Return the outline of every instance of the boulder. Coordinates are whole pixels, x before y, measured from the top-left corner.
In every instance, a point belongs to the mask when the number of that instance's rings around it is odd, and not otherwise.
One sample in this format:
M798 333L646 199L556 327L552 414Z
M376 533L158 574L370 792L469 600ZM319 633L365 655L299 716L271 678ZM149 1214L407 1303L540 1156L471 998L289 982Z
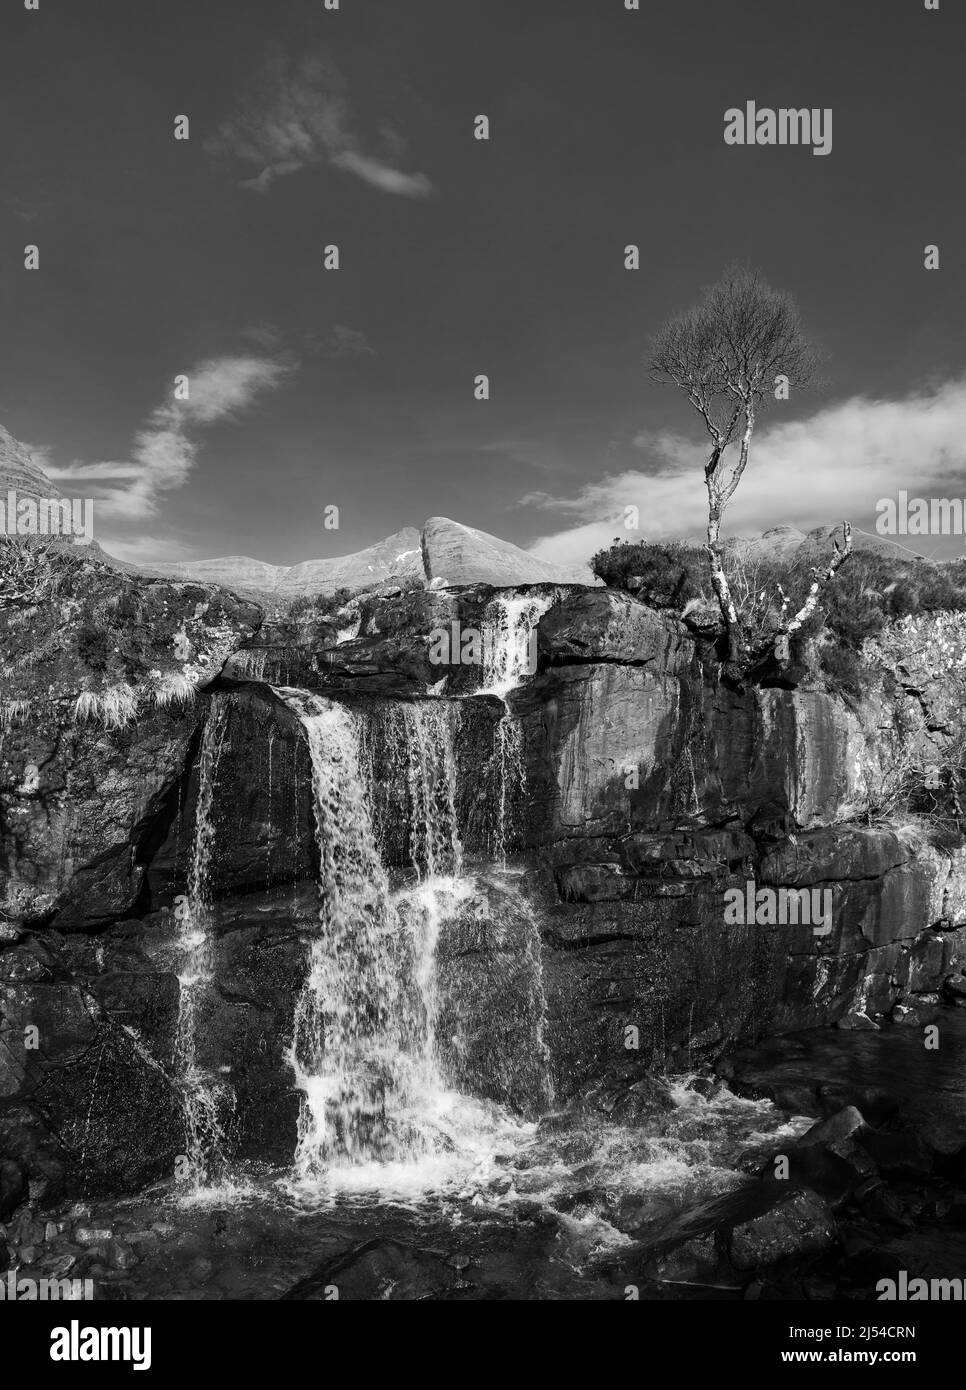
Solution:
M715 1272L719 1277L727 1264L740 1276L793 1257L810 1257L828 1251L836 1239L836 1224L828 1206L814 1191L785 1182L763 1181L749 1184L685 1211L647 1239L643 1269L648 1272L676 1267L668 1259L684 1246L683 1268L695 1268L700 1260L706 1270L711 1266L711 1239L718 1257Z
M849 1105L825 1119L819 1121L801 1136L797 1142L799 1147L806 1147L812 1145L824 1145L832 1147L851 1138L867 1127L862 1113L853 1105Z

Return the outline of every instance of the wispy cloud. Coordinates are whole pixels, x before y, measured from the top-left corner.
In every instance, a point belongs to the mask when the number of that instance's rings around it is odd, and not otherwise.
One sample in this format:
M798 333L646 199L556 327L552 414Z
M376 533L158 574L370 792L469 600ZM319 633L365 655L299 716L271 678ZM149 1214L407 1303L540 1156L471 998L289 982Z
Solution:
M351 358L376 355L364 332L342 325L336 325L324 341L322 350L326 356L336 358Z
M123 539L113 535L107 539L105 548L112 557L149 569L152 563L172 562L197 559L193 550L174 535L152 534L125 535Z
M258 94L242 111L223 123L204 145L212 156L233 158L257 168L258 173L240 185L255 193L267 193L277 179L312 165L328 164L354 175L382 192L412 198L428 197L435 189L427 175L403 171L406 143L393 127L382 125L377 136L369 140L361 133L341 75L329 60L316 56L295 61L278 57L269 64Z
M188 373L189 400L169 400L156 408L134 438L129 460L88 463L77 462L62 468L47 466L45 472L60 484L111 483L96 496L98 514L120 520L154 515L159 495L183 486L195 464L200 446L196 431L217 422L235 418L262 395L283 383L293 370L293 364L283 357L227 356L203 361Z
M859 525L869 525L878 500L904 488L918 496L966 496L966 380L953 381L891 401L859 396L823 408L807 418L783 423L774 420L756 436L748 469L725 517L727 533L752 535L784 522L806 530L848 518ZM650 457L649 467L629 469L587 485L572 497L530 492L523 502L573 518L573 523L540 538L530 548L538 557L563 563L579 563L616 537L649 539L699 537L706 523L706 500L701 469L707 451L701 442L671 433L638 436L632 444ZM624 507L639 507L640 531L623 531Z
M562 465L562 452L556 444L539 438L528 438L520 436L502 438L480 445L482 451L498 456L510 466L522 465L547 473L558 473ZM525 501L533 500L527 497Z

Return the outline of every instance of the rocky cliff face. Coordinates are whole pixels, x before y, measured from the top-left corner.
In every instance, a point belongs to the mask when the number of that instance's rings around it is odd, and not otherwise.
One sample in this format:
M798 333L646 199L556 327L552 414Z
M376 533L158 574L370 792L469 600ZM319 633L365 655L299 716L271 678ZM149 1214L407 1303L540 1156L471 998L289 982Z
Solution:
M0 426L0 500L6 503L8 491L15 491L20 498L49 499L62 497L62 493L50 480L35 461L29 449L11 436L6 429Z
M862 823L856 816L888 773L893 708L881 690L853 708L823 691L726 687L679 620L609 591L552 584L539 588L538 670L503 701L478 691L482 672L459 664L443 671L429 659L431 632L449 624L485 626L495 593L488 585L371 599L357 615L357 630L262 626L260 611L221 590L184 583L134 581L94 566L83 591L125 626L130 651L101 652L70 610L28 660L28 626L7 617L5 729L0 747L0 804L6 907L0 930L0 1141L41 1183L125 1190L167 1170L183 1142L171 1072L179 990L171 949L195 840L201 730L214 698L229 705L215 788L216 990L204 1031L208 1065L232 1070L236 1104L228 1127L236 1153L272 1158L292 1153L297 1100L284 1055L314 919L315 850L310 767L300 724L267 682L317 689L365 708L374 739L374 809L384 858L401 873L414 857L406 808L411 772L403 711L422 701L444 711L455 745L458 820L467 855L483 862L508 849L538 934L547 1048L559 1097L627 1060L682 1066L763 1034L834 1022L851 1027L923 1022L965 986L966 854L958 840L929 842L909 826ZM499 1099L524 1106L531 1080L518 1067L485 1068L490 1030L509 1039L524 1007L511 988L529 957L504 933L442 939L443 981L459 981L463 1014L475 1019L461 1054L462 1076ZM727 917L729 890L746 903L748 888L828 893L828 925ZM123 720L106 698L117 656L133 701ZM157 693L187 674L193 697L159 699Z

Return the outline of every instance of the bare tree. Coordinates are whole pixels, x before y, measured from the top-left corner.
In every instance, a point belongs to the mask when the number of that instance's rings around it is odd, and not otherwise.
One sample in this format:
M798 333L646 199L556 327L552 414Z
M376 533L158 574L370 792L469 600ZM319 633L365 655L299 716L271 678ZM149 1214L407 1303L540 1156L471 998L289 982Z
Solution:
M796 305L790 295L772 289L756 271L733 265L693 309L669 321L654 338L651 354L652 378L678 388L701 417L712 443L704 471L708 500L707 548L712 582L726 628L728 662L737 663L744 655L744 638L734 598L725 572L720 535L722 516L746 469L757 416L784 376L798 391L810 382L816 359L805 338ZM851 529L846 523L844 552L816 582L805 607L785 626L783 646L776 641L776 654L787 654L787 635L801 626L817 605L819 592L851 550Z

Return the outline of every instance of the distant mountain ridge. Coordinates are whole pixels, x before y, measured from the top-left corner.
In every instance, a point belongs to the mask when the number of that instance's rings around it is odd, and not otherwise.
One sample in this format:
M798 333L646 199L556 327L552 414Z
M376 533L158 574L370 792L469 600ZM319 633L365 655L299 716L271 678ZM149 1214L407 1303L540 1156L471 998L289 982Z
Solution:
M484 583L499 587L546 582L595 585L600 583L587 566L560 566L535 558L519 547L484 532L443 517L430 518L421 530L407 526L384 540L353 554L278 567L246 557L233 556L204 561L158 563L146 568L150 573L223 585L236 591L269 595L276 600L289 601L304 595L326 596L343 587L355 591L380 584L436 581L439 588Z
M834 540L843 540L842 525L832 527L817 527L805 533L793 526L781 525L765 531L761 536L752 538L732 537L723 541L724 549L735 553L745 560L772 558L790 559L796 555L817 563L832 553ZM899 542L889 537L876 537L853 527L853 546L856 551L873 552L900 559L904 551L908 559L914 558L914 552Z
M236 590L268 595L280 600L290 600L305 595L327 595L342 587L354 590L391 581L401 582L424 578L420 532L412 527L405 527L382 541L359 552L332 558L306 561L290 566L277 566L245 556L230 556L200 561L155 563L144 568L160 575L217 584Z
M355 592L380 586L436 583L436 587L455 587L482 583L500 587L542 583L601 585L588 565L562 565L540 559L518 546L463 523L439 516L429 518L420 530L407 525L380 542L353 553L280 567L246 556L228 556L197 561L141 563L118 561L94 542L92 549L97 556L124 572L219 585L257 599L286 604L302 596L325 597L342 588ZM790 525L774 527L755 539L731 538L724 545L749 560L800 554L819 559L831 550L833 535L842 528L817 528L806 534ZM58 498L64 495L37 464L29 450L0 425L0 499L13 489L19 497ZM904 547L857 532L853 535L856 549L870 549L893 555Z

